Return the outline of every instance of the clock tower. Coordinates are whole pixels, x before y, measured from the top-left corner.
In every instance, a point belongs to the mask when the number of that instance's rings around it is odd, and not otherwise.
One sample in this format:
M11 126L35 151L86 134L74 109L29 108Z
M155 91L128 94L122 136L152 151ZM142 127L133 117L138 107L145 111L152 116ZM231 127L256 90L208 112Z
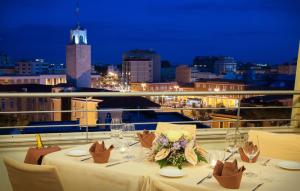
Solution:
M91 87L91 46L88 44L87 39L87 30L81 27L79 21L79 9L78 4L76 9L77 19L77 26L70 31L70 36L69 43L66 48L66 58L67 78L67 82L72 85L76 87Z

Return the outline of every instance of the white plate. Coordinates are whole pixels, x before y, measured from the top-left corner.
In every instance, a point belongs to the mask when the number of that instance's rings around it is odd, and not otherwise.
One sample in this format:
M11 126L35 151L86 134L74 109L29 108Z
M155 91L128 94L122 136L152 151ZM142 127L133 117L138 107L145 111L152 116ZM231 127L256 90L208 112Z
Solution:
M159 173L160 175L168 177L181 177L185 175L184 171L179 169L176 167L165 167L161 169L160 168Z
M88 151L84 150L80 150L76 149L77 150L71 150L65 153L66 155L71 156L77 157L89 155L90 153Z
M280 161L282 162L278 162L277 165L278 167L291 170L300 170L300 163L292 161Z

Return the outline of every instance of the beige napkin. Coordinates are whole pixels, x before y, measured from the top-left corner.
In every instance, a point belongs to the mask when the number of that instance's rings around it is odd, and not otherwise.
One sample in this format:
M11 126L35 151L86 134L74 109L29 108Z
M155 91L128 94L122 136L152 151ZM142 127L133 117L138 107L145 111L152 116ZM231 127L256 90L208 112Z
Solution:
M149 148L153 147L152 146L152 144L155 138L155 134L146 130L144 130L143 133L137 133L137 135L141 143L142 147Z
M39 166L42 162L42 158L47 154L61 150L61 148L57 146L52 146L54 147L46 147L38 149L39 148L29 148L26 155L24 162L24 163L33 164L39 164Z
M101 142L103 143L99 143L98 141L94 143L93 144L90 148L89 151L93 158L95 163L107 163L109 159L111 150L115 147L112 145L107 149L106 149L104 141Z
M235 160L232 162L225 162L224 164L220 161L218 160L215 166L213 173L213 175L219 183L219 184L225 188L236 189L238 189L240 186L241 181L243 173L244 169L245 170L244 166L238 168L237 161Z
M250 161L248 157L245 153L244 150L247 151L253 151L253 149L255 153L256 151L257 153L258 147L251 142L246 142L244 146L242 147L244 148L239 148L239 152L241 157L241 160L245 162L250 162ZM259 151L254 158L253 158L251 163L255 163L257 160L260 153L260 151Z

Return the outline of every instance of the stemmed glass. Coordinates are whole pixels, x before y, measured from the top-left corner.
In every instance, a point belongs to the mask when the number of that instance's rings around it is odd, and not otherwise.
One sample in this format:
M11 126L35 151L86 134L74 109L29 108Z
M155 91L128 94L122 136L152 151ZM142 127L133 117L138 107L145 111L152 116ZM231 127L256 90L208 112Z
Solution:
M256 148L243 148L244 153L246 154L249 160L249 163L253 163L253 161L254 157L258 154L259 150L258 147L254 147Z
M132 144L131 137L134 137L135 129L135 128L134 124L123 124L122 126L122 130L124 137L122 145L120 149L121 153L126 153L126 157L128 160L132 158L134 158L135 157L129 154L134 152L130 152L130 144Z
M241 144L241 135L237 129L229 128L227 131L226 138L225 136L226 146L226 150L230 152L231 153L230 156L232 156L236 153L237 153L238 150Z
M258 154L259 150L259 147L257 146L253 147L249 147L249 145L248 136L246 135L245 134L243 146L242 148L245 154L248 158L249 159L249 163L253 163L254 161L253 162L254 157ZM257 177L257 174L247 169L247 171L245 173L246 176L249 177Z
M120 147L119 146L120 139L122 139L122 120L119 118L113 118L110 126L111 133L111 137L113 141L115 144L116 148Z

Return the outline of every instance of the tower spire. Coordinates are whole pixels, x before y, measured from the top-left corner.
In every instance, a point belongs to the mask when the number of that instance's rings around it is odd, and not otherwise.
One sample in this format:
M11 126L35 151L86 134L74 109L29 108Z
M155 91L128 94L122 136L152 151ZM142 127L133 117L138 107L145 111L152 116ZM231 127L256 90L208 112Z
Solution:
M76 7L75 11L77 23L77 28L80 28L80 23L79 19L80 15L79 2L79 0L77 0L76 3Z

